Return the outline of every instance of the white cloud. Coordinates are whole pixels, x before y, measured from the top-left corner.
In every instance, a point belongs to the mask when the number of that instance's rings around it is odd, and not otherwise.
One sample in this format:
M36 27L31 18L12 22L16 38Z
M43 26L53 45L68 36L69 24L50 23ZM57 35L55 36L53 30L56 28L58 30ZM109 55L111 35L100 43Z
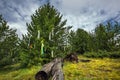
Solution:
M88 31L90 31L96 27L99 23L104 22L107 20L116 16L120 10L119 6L120 0L49 0L49 2L57 8L63 15L63 19L67 19L67 25L72 25L75 30L78 28L82 28ZM22 32L24 35L27 32L26 27L26 22L30 23L29 22L31 21L31 17L30 16L34 13L37 8L47 2L48 0L8 0L0 0L0 13L2 13L4 18L5 17L8 22L10 26L10 27L15 28L19 31L17 31L19 35L20 37Z
M5 18L8 22L8 26L9 24L11 28L13 28L17 29L17 32L20 38L21 36L22 38L21 34L26 34L27 32L26 25L27 21L29 24L31 20L31 17L30 17L40 5L43 5L45 0L40 2L39 0L35 1L37 0L19 0L21 1L17 0L9 0L11 1L3 0L5 1L1 1L0 9L0 13L2 13Z
M27 32L27 28L24 26L26 26L24 22L15 22L17 23L13 22L9 22L8 25L10 25L10 28L18 29L17 30L18 35L21 39L22 38L22 34L26 34Z
M56 8L57 6L58 11L59 9L60 11L68 21L67 20L67 25L71 25L75 26L73 27L76 31L77 28L82 28L88 31L90 31L96 27L97 24L98 26L98 24L103 22L111 18L116 16L120 10L119 6L120 0L50 0L51 4L53 4Z

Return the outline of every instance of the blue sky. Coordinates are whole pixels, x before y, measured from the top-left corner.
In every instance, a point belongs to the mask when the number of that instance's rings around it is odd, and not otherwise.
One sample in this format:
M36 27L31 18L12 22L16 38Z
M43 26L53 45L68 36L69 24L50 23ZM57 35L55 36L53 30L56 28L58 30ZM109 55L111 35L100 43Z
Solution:
M28 24L31 20L31 15L34 14L36 9L49 1L50 3L50 4L54 5L57 10L63 14L63 19L67 19L67 25L72 25L74 30L78 29L76 28L81 28L87 31L91 31L92 30L100 23L102 23L111 20L115 20L120 21L120 7L119 9L120 0L0 0L0 12L7 21L11 28L13 28L17 29L17 32L20 37L21 37L21 34L25 34L27 32L26 27L26 21Z

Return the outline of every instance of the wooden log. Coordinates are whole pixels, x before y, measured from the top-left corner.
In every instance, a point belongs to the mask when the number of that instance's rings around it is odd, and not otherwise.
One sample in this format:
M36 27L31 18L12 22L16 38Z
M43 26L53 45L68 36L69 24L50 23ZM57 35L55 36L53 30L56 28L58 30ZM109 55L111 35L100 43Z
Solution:
M50 76L51 69L53 66L55 62L55 60L53 60L53 61L49 63L44 65L40 71L35 75L35 80L48 80L48 79Z
M35 76L35 80L48 80L48 76L46 72L42 71L39 71Z
M50 76L52 76L52 80L64 80L64 78L62 70L62 59L61 58L57 58L55 59L49 63L44 65L40 71L35 75L35 80L48 80Z
M62 69L62 62L63 62L61 58L57 58L55 63L52 69L52 73L51 71L52 76L52 80L64 80L64 75Z

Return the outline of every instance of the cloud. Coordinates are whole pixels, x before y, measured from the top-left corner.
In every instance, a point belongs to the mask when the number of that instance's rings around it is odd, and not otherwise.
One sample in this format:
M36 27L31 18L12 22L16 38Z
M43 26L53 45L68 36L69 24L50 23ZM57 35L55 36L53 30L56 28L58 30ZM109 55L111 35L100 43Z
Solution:
M119 6L120 0L0 0L0 15L1 13L6 20L7 20L10 27L15 28L17 29L17 33L18 33L20 37L22 33L25 34L27 32L26 27L26 22L30 23L31 19L31 17L30 17L35 11L39 7L48 2L50 2L50 4L54 5L56 9L61 12L62 15L63 13L63 19L67 19L67 25L72 25L74 30L76 30L78 28L82 28L86 30L86 31L90 31L94 29L99 23L102 23L111 20L120 20L120 10Z
M39 7L45 3L46 3L47 0L0 0L0 14L2 14L4 18L8 21L8 25L9 24L11 28L13 28L17 29L17 32L21 38L21 34L25 34L27 32L26 27L26 22L30 23L29 22L31 21L31 17L30 17L35 11Z
M88 31L89 31L93 30L96 26L97 25L100 23L107 21L109 19L113 18L117 15L118 15L120 10L119 6L120 0L91 0L93 1L89 0L50 0L51 4L55 6L64 16L64 20L65 18L69 21L67 21L67 25L71 25L75 26L73 27L76 31L77 28L82 28Z

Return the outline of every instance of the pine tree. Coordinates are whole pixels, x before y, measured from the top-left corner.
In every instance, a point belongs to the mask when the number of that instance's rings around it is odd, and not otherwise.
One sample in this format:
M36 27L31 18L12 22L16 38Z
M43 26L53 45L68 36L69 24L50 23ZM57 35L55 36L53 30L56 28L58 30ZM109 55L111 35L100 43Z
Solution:
M89 41L90 37L88 33L82 29L78 28L77 31L73 32L75 31L71 31L69 38L70 43L72 48L72 51L77 52L81 54L83 54L85 52L90 50L89 47Z
M2 15L0 15L0 65L6 65L12 63L12 61L16 56L15 57L16 53L16 49L18 40L18 37L16 33L16 30L9 28L9 26L8 26L6 21L2 18Z
M41 6L37 11L36 9L35 15L34 13L31 17L32 20L30 24L27 24L27 28L28 32L27 35L23 36L24 38L26 48L28 51L29 52L33 52L30 54L35 56L34 57L32 57L39 60L42 57L49 59L52 57L57 57L63 55L64 47L65 42L64 39L66 36L65 32L66 32L67 27L65 27L66 21L68 20L62 20L62 15L52 6L48 3L43 6ZM44 45L44 49L43 47L44 53L41 52L41 47L43 43ZM29 55L29 53L26 53L26 55ZM33 59L31 60L35 61Z
M95 36L96 42L95 40L96 47L97 49L102 50L113 51L117 49L116 45L119 44L119 37L118 37L120 34L120 27L118 23L117 22L113 24L108 22L107 25L102 25L104 24L97 25L99 26L95 28Z

